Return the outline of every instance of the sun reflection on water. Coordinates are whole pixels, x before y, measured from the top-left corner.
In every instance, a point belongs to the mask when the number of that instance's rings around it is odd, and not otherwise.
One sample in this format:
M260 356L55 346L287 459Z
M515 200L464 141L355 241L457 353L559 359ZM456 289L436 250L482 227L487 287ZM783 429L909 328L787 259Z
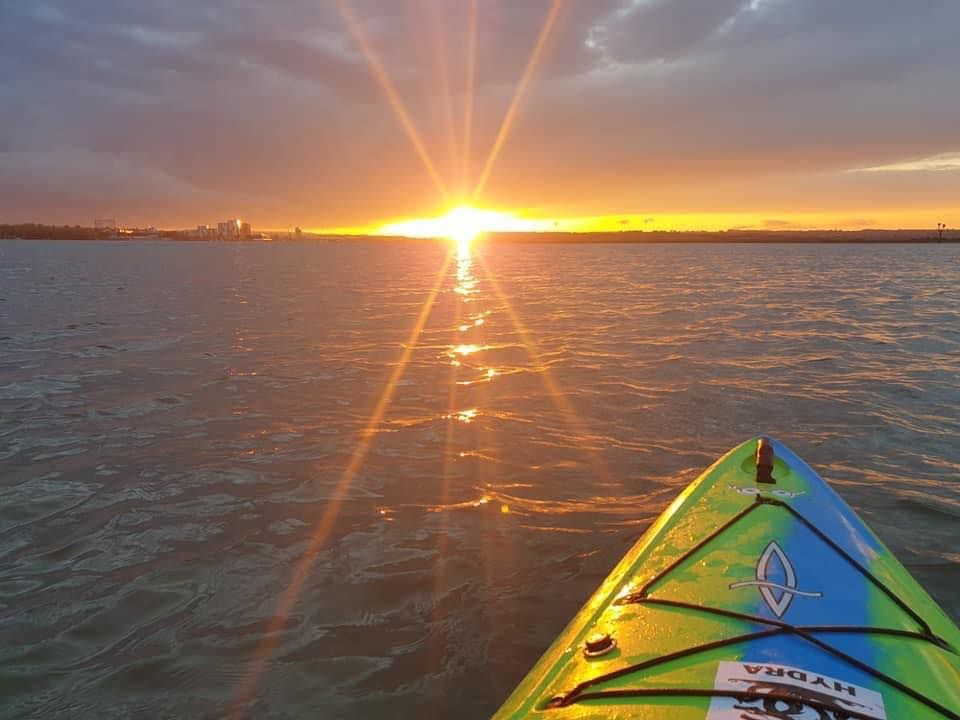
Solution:
M318 518L306 548L278 602L275 611L226 712L227 717L244 717L258 688L266 666L277 647L282 629L293 611L323 547L327 543L353 482L359 473L410 362L438 296L441 280L447 277L449 256L417 317L402 354L368 420L324 510ZM539 223L461 204L439 218L411 221L384 228L380 232L418 237L446 237L456 242L457 274L457 328L462 334L483 327L485 314L473 317L473 327L462 321L462 304L476 302L480 286L472 271L471 243L483 233L537 230ZM462 184L474 186L469 196L475 200L481 197L500 154L506 144L523 101L542 62L564 1L552 0L550 6L480 175L473 184L469 169L473 136L474 86L477 54L479 2L471 0L469 10L464 131L460 151ZM361 16L354 9L352 0L335 0L339 13L370 71L444 203L450 207L451 194L387 67L371 40ZM449 464L455 421L469 423L482 414L478 408L455 412L461 359L480 354L488 346L476 342L451 345L451 377L443 481L440 502L448 503L450 480ZM445 109L449 148L454 159L458 156L454 134L447 60L437 18L429 17L427 26L434 31L435 51ZM487 586L492 586L495 572L509 572L513 554L509 545L495 563L490 562L492 552L483 552ZM440 595L446 583L442 561L446 554L447 533L439 533L438 561L434 592ZM569 408L542 372L548 391L562 409ZM483 368L488 384L499 375L495 368ZM509 304L506 317L525 335ZM493 618L502 626L511 626L511 616ZM494 278L489 285L502 302L503 298ZM381 507L379 516L392 521L390 509ZM502 502L499 512L509 514L510 506ZM485 428L476 428L475 438L482 438ZM491 498L485 494L479 502L486 505ZM430 653L443 652L438 645Z
M477 344L461 344L452 347L450 350L450 354L454 356L469 356L484 350L488 349L488 347Z
M475 407L470 409L467 409L456 412L449 416L452 419L468 424L474 421L478 415L478 411Z
M463 239L453 238L457 241L456 268L456 272L457 284L453 290L458 294L465 297L477 293L478 282L472 271L473 260L470 245L472 238Z

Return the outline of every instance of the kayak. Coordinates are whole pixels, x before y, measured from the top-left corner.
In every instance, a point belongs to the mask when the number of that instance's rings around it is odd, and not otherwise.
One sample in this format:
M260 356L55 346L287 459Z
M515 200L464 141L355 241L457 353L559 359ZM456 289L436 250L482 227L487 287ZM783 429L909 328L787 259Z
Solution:
M636 543L498 711L495 718L693 720L960 720L960 631L880 540L817 473L779 441L759 437L733 449L692 482Z

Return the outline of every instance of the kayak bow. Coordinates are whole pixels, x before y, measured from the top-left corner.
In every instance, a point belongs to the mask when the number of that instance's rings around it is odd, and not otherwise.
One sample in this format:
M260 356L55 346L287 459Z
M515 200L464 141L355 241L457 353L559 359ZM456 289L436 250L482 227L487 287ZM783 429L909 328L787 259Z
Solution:
M650 527L551 646L495 716L500 719L541 717L550 720L624 718L651 720L960 720L960 631L869 528L809 466L778 441L759 438L736 447L697 478Z

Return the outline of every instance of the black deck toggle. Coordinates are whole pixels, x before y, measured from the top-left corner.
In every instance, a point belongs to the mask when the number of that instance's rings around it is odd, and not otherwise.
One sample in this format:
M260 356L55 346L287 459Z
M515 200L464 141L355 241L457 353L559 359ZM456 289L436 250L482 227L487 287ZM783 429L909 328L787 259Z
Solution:
M757 468L756 482L764 484L776 484L776 479L771 475L774 467L774 453L772 444L769 438L761 437L758 441L756 455L756 470Z

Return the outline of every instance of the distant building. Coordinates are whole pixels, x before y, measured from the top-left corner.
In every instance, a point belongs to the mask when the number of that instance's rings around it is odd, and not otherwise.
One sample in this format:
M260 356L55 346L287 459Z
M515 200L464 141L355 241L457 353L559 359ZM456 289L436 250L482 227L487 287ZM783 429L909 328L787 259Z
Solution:
M218 223L218 229L217 234L220 239L227 240L239 239L240 235L241 223L239 219L232 219L225 222Z
M250 223L243 223L240 225L239 236L244 239L250 239L252 235L252 228Z

